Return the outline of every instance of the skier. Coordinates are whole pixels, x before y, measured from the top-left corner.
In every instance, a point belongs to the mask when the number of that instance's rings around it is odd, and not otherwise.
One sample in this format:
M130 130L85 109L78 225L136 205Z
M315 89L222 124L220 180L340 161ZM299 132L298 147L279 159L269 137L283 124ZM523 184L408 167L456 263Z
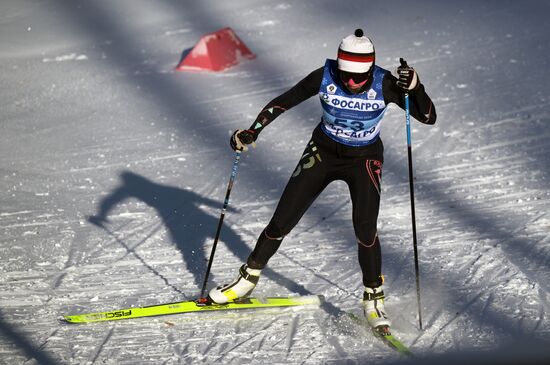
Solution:
M258 282L262 270L278 249L285 235L289 233L319 194L334 180L343 180L348 184L353 207L352 219L358 247L358 257L365 289L363 295L363 310L370 325L374 328L389 327L391 323L384 308L383 277L381 273L381 249L377 229L380 195L380 185L383 162L383 146L380 136L380 125L388 104L395 103L404 109L404 93L410 93L410 114L421 123L434 124L436 120L435 108L419 79L417 72L402 59L396 76L375 64L375 51L372 41L358 28L353 34L346 37L340 43L336 60L327 59L325 65L312 72L288 91L270 101L260 113L249 129L235 131L230 140L231 147L235 150L247 151L248 145L254 143L263 129L284 112L314 95L319 94L323 111L321 121L314 130L301 158L282 195L271 221L260 234L254 249L232 283L220 286L211 290L209 294L211 301L222 304L250 294Z

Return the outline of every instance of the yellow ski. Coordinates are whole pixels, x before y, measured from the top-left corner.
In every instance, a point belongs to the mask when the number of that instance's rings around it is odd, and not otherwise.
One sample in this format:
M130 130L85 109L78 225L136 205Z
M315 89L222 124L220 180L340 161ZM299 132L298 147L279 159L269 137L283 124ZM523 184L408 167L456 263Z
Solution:
M146 317L195 312L226 310L251 309L281 307L306 306L319 306L322 300L322 296L313 296L306 296L272 297L264 298L243 298L223 305L218 304L202 303L199 301L186 301L162 304L143 307L137 307L111 311L71 315L66 315L62 318L67 322L72 323L85 323L117 320Z

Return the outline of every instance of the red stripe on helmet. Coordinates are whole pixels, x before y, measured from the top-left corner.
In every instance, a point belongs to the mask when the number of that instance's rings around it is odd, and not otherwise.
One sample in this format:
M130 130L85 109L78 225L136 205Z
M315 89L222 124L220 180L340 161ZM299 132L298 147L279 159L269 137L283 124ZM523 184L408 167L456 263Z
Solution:
M374 54L353 54L345 52L339 51L338 54L338 58L342 60L350 61L355 62L363 62L365 63L374 62L375 59Z

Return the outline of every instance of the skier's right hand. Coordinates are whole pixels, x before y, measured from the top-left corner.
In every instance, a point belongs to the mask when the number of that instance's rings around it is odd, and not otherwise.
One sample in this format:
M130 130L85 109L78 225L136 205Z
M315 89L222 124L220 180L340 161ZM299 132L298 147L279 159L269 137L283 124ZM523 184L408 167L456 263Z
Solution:
M248 144L252 144L255 148L255 141L258 135L252 130L236 130L232 135L230 141L231 148L235 151L248 151Z

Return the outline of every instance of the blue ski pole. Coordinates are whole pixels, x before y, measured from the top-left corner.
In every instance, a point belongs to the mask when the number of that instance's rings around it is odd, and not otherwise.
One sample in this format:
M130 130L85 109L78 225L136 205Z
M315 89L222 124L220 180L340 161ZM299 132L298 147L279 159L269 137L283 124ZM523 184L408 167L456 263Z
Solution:
M235 151L235 157L230 178L220 218L218 224L215 236L214 241L209 260L201 292L200 298L204 298L204 296L209 276L213 262L218 240L219 238L225 215L229 202L229 197L236 177L238 165L239 161L240 161L241 151Z
M412 227L413 239L414 259L416 283L417 299L418 310L419 326L422 331L421 299L420 288L419 261L418 256L415 211L413 173L412 146L412 142L410 122L409 95L408 92L404 94L405 110L406 121L407 139L408 163L411 206ZM407 66L406 61L401 59L401 66Z

